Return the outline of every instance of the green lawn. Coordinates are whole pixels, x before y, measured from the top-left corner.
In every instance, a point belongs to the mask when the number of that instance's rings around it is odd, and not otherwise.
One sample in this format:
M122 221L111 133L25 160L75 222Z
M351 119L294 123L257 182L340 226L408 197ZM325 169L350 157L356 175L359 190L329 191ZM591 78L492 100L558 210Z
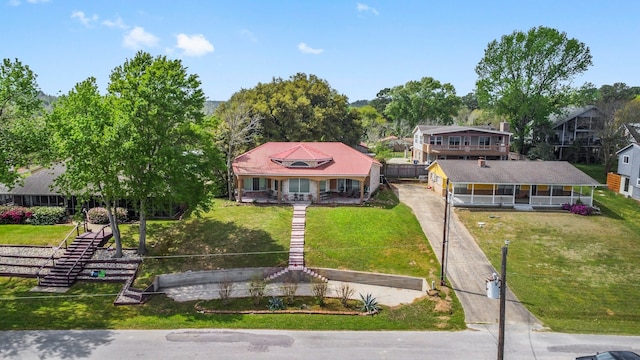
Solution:
M39 226L29 225L0 225L0 244L17 245L35 245L58 246L60 243L74 227L73 225L61 225L49 226L43 225ZM72 240L75 236L70 237Z
M455 295L443 292L439 298L427 298L410 305L384 309L380 314L373 317L269 314L265 315L224 315L200 314L195 309L196 302L176 303L162 295L154 296L146 305L131 307L114 307L112 303L119 289L118 285L75 284L69 294L57 295L32 293L27 291L35 285L35 280L1 278L0 329L134 328L139 329L172 328L254 328L277 329L376 330L457 330L465 328L463 311ZM150 257L144 259L137 285L142 286L150 283L155 274L194 270L257 266L283 266L287 264L292 215L292 206L239 205L228 201L216 200L212 211L200 217L177 222L155 221L149 222L147 243ZM311 250L306 259L308 266L331 267L402 274L432 278L438 269L437 262L417 221L406 206L399 204L392 191L385 191L368 207L309 207L307 217L307 248ZM131 247L137 244L137 227L128 225L122 227L124 245ZM263 299L264 309L268 299ZM314 299L299 299L310 302Z
M606 190L597 190L595 196L598 205L602 210L602 215L583 216L562 212L549 213L541 212L507 212L459 210L458 214L489 258L494 267L500 268L501 254L500 250L506 239L510 240L508 255L508 283L521 301L552 330L562 332L616 334L640 334L640 268L637 263L640 258L640 205L636 202ZM485 222L481 229L477 222Z

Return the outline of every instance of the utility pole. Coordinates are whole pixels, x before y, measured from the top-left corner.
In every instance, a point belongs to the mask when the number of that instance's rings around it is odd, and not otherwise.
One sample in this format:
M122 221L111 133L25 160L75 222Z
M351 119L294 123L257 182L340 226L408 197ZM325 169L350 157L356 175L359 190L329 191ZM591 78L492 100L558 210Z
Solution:
M447 228L448 208L449 198L448 200L449 182L448 177L446 181L445 196L444 216L443 231L442 249L441 262L441 266L440 283L441 287L446 285L445 276L445 253L447 237Z
M509 240L505 240L505 245L502 249L501 277L500 286L500 310L499 325L498 348L498 353L497 360L503 360L504 350L504 341L505 321L506 299L506 284L507 260L508 248Z

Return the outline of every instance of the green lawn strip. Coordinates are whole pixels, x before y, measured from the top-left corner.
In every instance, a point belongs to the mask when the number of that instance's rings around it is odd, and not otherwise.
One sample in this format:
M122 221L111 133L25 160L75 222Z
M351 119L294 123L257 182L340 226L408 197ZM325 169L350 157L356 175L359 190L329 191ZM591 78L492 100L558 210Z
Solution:
M437 276L438 266L433 252L417 220L408 207L402 203L390 209L371 207L342 207L336 208L312 207L307 210L305 245L305 261L308 266L314 266L416 276L432 279Z
M0 226L0 245L27 245L50 246L58 246L60 243L74 227L73 225L37 225L16 225L6 224ZM75 236L75 232L70 238L72 240Z
M211 302L190 302L178 303L161 295L155 296L146 304L139 306L114 306L112 302L120 288L120 284L92 284L82 283L74 285L70 291L64 294L33 293L29 291L36 283L33 279L0 278L0 288L3 294L0 298L0 310L3 315L0 319L0 330L71 329L163 329L186 328L233 328L315 330L464 330L464 314L458 303L454 303L452 308L441 311L435 311L436 302L431 299L422 299L410 305L393 308L383 307L380 314L373 316L317 315L288 314L277 313L269 314L239 314L227 315L198 313L195 306L213 306ZM296 304L313 303L315 299L296 297ZM234 302L242 302L242 299L232 299L230 305L216 305L221 309L233 308ZM261 302L262 308L267 309L268 298L263 298Z
M605 173L603 165L599 164L572 164L576 167L591 177L595 180L602 184L606 184L607 180L607 174Z
M500 269L501 254L500 249L507 238L510 242L508 256L508 283L517 296L534 314L555 331L622 334L639 334L640 330L640 274L636 259L640 258L639 236L640 224L637 219L640 208L635 201L599 189L595 194L604 209L603 215L583 216L562 212L547 213L541 212L510 212L458 210L458 215L468 228L495 268ZM477 222L485 222L481 229Z

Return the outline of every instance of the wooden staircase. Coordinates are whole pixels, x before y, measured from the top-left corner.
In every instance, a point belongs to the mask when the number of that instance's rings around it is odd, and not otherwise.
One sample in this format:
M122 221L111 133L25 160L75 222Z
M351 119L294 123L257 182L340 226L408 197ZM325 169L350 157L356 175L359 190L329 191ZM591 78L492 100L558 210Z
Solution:
M71 244L67 248L63 255L55 261L52 269L43 277L39 277L39 287L69 287L75 283L79 275L92 257L97 247L102 245L108 241L112 236L111 232L106 231L104 226L99 232L86 232L77 236Z

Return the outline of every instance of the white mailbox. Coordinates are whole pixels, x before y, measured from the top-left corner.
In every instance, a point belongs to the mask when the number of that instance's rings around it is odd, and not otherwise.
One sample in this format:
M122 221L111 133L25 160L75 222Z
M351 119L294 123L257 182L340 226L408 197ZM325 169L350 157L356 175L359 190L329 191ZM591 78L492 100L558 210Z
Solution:
M499 299L500 295L500 280L497 274L495 273L494 272L491 276L486 279L486 285L487 297L493 299Z

